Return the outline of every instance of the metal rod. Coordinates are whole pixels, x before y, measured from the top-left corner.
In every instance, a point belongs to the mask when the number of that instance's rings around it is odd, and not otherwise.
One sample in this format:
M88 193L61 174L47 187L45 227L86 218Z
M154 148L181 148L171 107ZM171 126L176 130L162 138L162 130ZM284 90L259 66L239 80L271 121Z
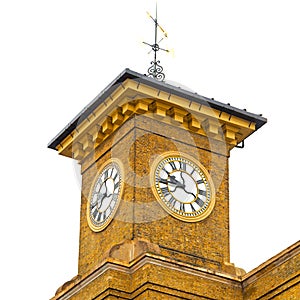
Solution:
M154 34L154 44L150 45L149 43L143 42L145 44L150 46L154 52L154 58L152 62L151 60L151 65L148 69L148 76L158 80L163 81L165 77L162 66L161 67L160 62L161 61L157 60L157 52L160 50L164 50L162 51L170 52L167 50L159 47L159 43L164 39L162 38L158 43L158 27L161 29L164 34L165 37L167 37L166 33L161 27L158 23L158 16L157 1L156 4L155 18L154 18L148 13L149 16L154 22L155 29Z

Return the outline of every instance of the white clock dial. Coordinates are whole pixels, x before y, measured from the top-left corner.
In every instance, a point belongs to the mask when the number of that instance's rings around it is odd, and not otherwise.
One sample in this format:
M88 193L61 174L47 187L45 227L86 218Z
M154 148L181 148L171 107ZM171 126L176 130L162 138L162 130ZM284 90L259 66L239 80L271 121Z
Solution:
M108 162L102 170L94 183L88 203L87 212L88 222L91 228L95 231L99 231L104 229L109 223L113 217L118 207L122 184L121 171L119 165L115 162Z
M168 156L159 161L155 167L154 174L154 192L162 206L167 212L180 219L185 221L194 222L203 219L209 215L214 205L214 192L212 182L208 173L205 169L193 160L180 156Z

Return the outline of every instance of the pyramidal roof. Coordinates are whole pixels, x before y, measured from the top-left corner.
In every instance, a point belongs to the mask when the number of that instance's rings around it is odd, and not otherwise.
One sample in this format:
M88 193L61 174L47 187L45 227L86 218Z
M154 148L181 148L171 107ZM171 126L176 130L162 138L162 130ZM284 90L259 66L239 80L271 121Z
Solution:
M138 84L142 84L156 89L160 91L180 97L196 103L225 113L231 116L237 117L255 124L255 130L257 130L267 122L267 119L259 115L248 112L242 109L239 109L228 104L223 103L210 98L205 97L186 89L184 86L177 86L148 77L146 75L138 73L129 69L125 69L103 90L78 114L73 119L72 121L49 142L48 147L57 151L57 146L69 135L73 132L80 123L84 120L117 89L128 79L135 81Z

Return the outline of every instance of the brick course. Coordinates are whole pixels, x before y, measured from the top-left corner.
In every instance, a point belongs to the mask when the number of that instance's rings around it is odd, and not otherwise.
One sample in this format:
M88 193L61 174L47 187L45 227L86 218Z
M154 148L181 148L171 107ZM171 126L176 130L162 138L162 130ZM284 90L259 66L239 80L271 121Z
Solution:
M78 275L75 279L64 285L53 299L87 300L92 299L241 299L299 299L299 251L300 247L299 243L265 264L253 272L242 276L243 272L230 264L229 247L229 218L228 163L229 153L223 143L185 130L173 124L167 124L149 116L135 115L124 124L81 162L82 170L82 194ZM204 220L194 223L183 222L167 214L161 207L152 193L149 176L152 163L156 156L167 151L177 151L195 157L209 171L216 187L216 204L211 214ZM86 212L87 199L94 180L101 165L111 158L117 158L123 162L124 174L124 188L118 212L107 228L97 234L88 227Z

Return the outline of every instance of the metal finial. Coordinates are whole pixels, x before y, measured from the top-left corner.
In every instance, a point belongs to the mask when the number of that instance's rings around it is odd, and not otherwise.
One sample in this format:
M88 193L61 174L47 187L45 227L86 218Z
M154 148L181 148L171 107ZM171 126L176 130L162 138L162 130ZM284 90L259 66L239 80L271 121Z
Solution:
M151 47L152 48L150 52L153 51L154 53L154 59L155 60L151 61L151 65L148 69L148 75L146 76L154 78L162 82L165 78L165 74L163 72L163 68L160 64L160 62L157 58L157 53L160 49L164 51L169 52L169 50L161 48L158 44L166 37L167 39L167 34L163 28L158 24L157 13L157 3L156 5L156 16L154 19L148 12L149 17L154 21L155 27L155 37L154 44L150 44L146 42L142 42L145 44ZM163 32L164 36L158 42L157 39L157 30L158 28Z

